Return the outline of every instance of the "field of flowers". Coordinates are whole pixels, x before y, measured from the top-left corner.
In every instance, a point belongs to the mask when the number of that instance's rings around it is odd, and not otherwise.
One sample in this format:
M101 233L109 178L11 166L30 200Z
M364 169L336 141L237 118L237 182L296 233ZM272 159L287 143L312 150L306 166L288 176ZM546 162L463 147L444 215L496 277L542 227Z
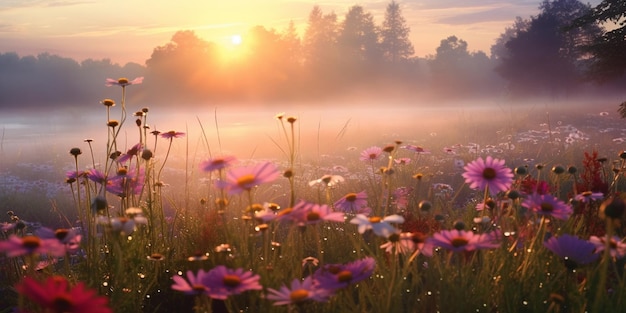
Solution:
M27 194L33 202L62 197L67 203L49 202L54 219L36 220L39 214L8 211L0 235L0 312L374 312L626 312L625 244L624 240L626 152L618 149L626 134L618 125L598 124L585 128L547 119L538 128L495 133L493 142L445 143L434 139L430 148L411 138L360 147L348 146L343 156L322 156L314 161L304 160L298 118L281 113L274 117L280 135L272 140L283 159L252 159L214 152L201 123L205 155L199 163L172 147L189 136L179 130L161 131L149 127L149 108L127 113L126 94L144 78L106 80L112 88L121 88L120 100L101 100L107 134L70 146L62 164L65 181L50 182L42 177L55 176L55 165L18 163L16 172L3 172L0 181L2 200L11 201L10 195ZM31 169L29 178L16 175L21 167ZM107 145L101 156L94 144ZM597 119L608 113L598 112Z

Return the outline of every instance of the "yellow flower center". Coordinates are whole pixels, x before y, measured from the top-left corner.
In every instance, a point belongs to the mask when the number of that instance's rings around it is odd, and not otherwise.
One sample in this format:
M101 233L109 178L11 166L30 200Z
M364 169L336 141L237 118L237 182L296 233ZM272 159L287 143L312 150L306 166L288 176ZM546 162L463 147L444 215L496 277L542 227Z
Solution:
M369 218L370 223L380 223L382 220L382 218L377 216L374 216Z
M497 174L496 170L492 168L485 168L482 173L483 177L484 178L488 180L492 180L492 179L496 178Z
M352 272L351 272L347 270L343 270L337 274L337 280L340 282L349 282L353 279Z
M22 239L22 245L26 248L31 249L35 249L41 246L41 239L38 237L28 235L30 236L24 236Z
M453 238L450 242L454 248L459 247L467 245L469 242L466 238L460 237L455 237L457 238Z
M119 78L118 81L119 84L128 84L129 82L130 81L126 78Z
M223 283L228 287L236 287L241 284L241 280L239 276L235 275L225 275L223 278Z
M236 182L238 186L245 189L249 189L250 188L249 185L255 182L255 176L252 174L246 174L248 175L244 175L238 178Z
M298 290L293 290L290 294L290 300L293 302L300 302L306 300L309 296L309 291L302 289L296 289Z
M345 197L346 201L354 202L357 198L357 194L355 193L348 193Z

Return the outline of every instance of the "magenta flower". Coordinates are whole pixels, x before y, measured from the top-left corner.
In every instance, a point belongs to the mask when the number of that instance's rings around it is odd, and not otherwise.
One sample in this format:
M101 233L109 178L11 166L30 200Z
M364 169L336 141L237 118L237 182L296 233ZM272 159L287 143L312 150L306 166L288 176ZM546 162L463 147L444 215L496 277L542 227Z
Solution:
M8 240L2 241L0 243L0 252L4 252L9 257L14 257L29 254L47 254L55 256L63 256L65 253L65 246L55 238L48 239L44 239L37 236L29 235L22 237L11 235Z
M619 259L623 258L626 254L626 244L617 236L613 236L608 243L610 250L610 254L612 258ZM600 237L596 236L590 236L589 242L595 245L595 252L600 254L605 250L607 242L607 236Z
M131 81L130 81L126 78L113 79L109 78L106 79L106 86L119 86L124 87L129 85L140 84L143 82L144 77L138 77Z
M207 274L202 277L202 284L208 287L208 296L214 299L226 300L231 295L235 295L250 290L261 290L262 286L259 284L260 276L241 268L237 269L230 269L222 265L220 265L210 270Z
M418 154L430 154L430 151L423 148L424 147L413 145L405 145L407 146L403 146L403 148L414 152Z
M53 230L49 228L43 227L36 230L35 233L38 236L43 239L56 239L65 246L67 252L75 253L80 247L82 236L75 228L69 229L64 229L64 228Z
M337 222L344 222L344 213L340 212L335 212L327 205L322 205L308 202L301 200L291 209L293 210L285 211L276 218L281 221L286 220L290 220L300 225L307 225L316 224L324 221Z
M404 157L400 158L394 159L394 163L398 165L406 165L410 164L412 160L409 158Z
M581 265L591 263L595 261L599 258L599 254L595 253L596 247L593 243L568 234L564 234L558 237L552 237L544 242L544 246L563 259L567 268L572 270Z
M172 277L175 283L170 287L173 289L184 293L188 295L195 295L206 294L208 291L208 286L205 285L203 281L204 277L208 274L201 268L195 276L192 271L188 270L186 273L187 279L186 281L182 276L176 275Z
M118 163L124 163L129 160L133 157L137 156L141 151L143 147L141 143L137 143L132 147L124 154L123 154L115 159Z
M338 200L333 204L334 208L345 213L370 215L371 209L367 207L368 203L368 196L366 191L362 191L358 193L348 193L343 197Z
M304 280L294 279L289 287L283 285L278 290L270 288L268 288L268 292L267 299L274 301L275 306L285 305L300 304L313 301L316 302L327 302L331 294L329 290L323 289L318 287L312 276L307 276Z
M104 296L98 296L95 290L87 289L82 281L71 288L68 282L64 277L55 275L47 278L45 282L39 282L33 278L27 277L20 283L16 285L16 290L27 298L33 303L38 305L43 312L61 312L84 313L110 313L114 312L108 307L108 298Z
M574 212L570 205L565 203L554 196L549 194L538 194L536 193L529 196L522 202L522 206L537 214L541 216L551 216L558 219L565 220Z
M249 191L256 186L263 183L267 183L273 181L278 178L280 174L277 167L273 164L269 162L265 162L257 165L246 167L231 169L227 174L226 181L220 181L216 182L218 188L224 188L228 189L229 194L238 194L244 191Z
M504 165L505 161L488 156L485 160L479 158L471 162L464 167L465 172L461 175L465 178L466 183L470 184L470 188L484 190L488 188L491 195L495 195L499 192L508 190L511 187L513 175L512 170Z
M453 230L443 230L434 234L431 238L427 239L427 244L433 247L440 247L453 252L472 251L480 249L488 249L500 247L500 243L496 242L497 235L492 233L488 234L476 234L472 231L451 229Z
M352 284L357 283L368 278L372 275L376 265L374 258L370 257L369 257L344 264L329 264L322 267L314 273L314 278L321 288L328 290L336 290L344 288Z
M388 241L379 246L380 248L386 250L384 251L388 253L401 254L412 254L417 251L418 253L424 248L425 242L425 237L422 233L418 232L401 232L398 230L397 232L390 235L387 238Z
M209 172L218 171L226 168L230 166L236 162L237 158L233 156L225 156L221 157L217 157L203 161L199 164L200 169L205 172Z
M140 194L143 189L145 177L144 170L140 168L139 175L136 174L136 171L130 170L125 170L110 178L107 183L106 188L107 191L120 197L126 197L132 194L136 195Z
M574 197L575 200L583 203L587 203L595 201L601 200L604 198L604 194L600 192L596 192L587 191L580 193Z
M96 169L90 169L86 174L88 179L97 183L101 184L105 184L107 180L107 176L102 172Z
M161 137L167 139L180 138L185 136L185 133L183 132L178 132L173 130L169 130L171 131L165 132L160 134Z
M372 146L362 151L360 155L360 160L366 162L371 162L380 159L382 155L383 149L379 147L375 146Z
M383 218L376 216L372 217L368 217L362 214L357 214L354 218L350 220L350 224L355 224L359 227L357 229L360 234L362 234L371 229L376 235L383 237L387 237L396 232L398 230L391 224L401 224L405 221L403 217L395 214L387 216Z

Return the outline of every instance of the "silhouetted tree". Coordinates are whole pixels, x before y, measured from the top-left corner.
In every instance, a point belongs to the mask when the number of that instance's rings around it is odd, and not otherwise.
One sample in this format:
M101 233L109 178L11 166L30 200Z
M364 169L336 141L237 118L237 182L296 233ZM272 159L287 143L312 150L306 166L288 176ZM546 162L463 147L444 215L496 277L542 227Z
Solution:
M398 3L393 1L386 7L385 17L380 31L381 37L381 47L386 60L395 63L408 60L414 53L414 48L409 39L410 30L402 14L401 9Z
M329 93L338 87L335 68L338 63L337 39L338 29L337 17L335 13L323 14L322 10L318 6L314 6L308 17L308 23L304 34L303 41L304 66L308 77L309 88L306 92L313 93L324 90L324 93Z
M600 23L612 22L620 26L609 30L602 29L602 34L598 36L591 42L584 45L583 49L593 55L587 73L588 77L594 80L603 82L623 75L626 70L626 20L626 3L622 0L604 0L586 14L575 19L568 29L592 25L597 25Z
M440 91L449 92L454 91L459 92L463 87L463 81L460 74L461 64L468 62L470 59L470 55L467 42L454 36L450 36L440 41L440 45L436 49L436 55L429 57L429 65L431 73L431 80L434 88Z
M527 31L530 25L530 19L523 19L518 16L512 26L506 27L504 32L497 38L495 44L491 46L490 53L491 51L491 58L496 59L501 59L509 57L510 55L508 48L506 47L506 43L510 40L517 37L521 33Z

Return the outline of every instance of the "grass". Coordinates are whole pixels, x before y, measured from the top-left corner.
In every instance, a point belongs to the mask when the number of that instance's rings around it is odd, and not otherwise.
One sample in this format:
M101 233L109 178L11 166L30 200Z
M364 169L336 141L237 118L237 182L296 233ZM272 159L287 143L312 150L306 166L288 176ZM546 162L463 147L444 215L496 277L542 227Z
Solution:
M623 162L613 141L620 130L588 121L589 115L576 114L539 117L545 123L532 130L520 130L522 123L508 121L502 125L477 122L473 116L461 115L455 123L426 138L380 139L361 138L342 148L342 153L311 156L302 152L307 149L318 151L344 138L352 120L341 122L336 133L324 130L318 123L316 135L307 135L300 125L308 116L277 115L275 136L269 138L281 158L244 157L236 164L207 173L199 169L200 161L220 158L225 130L218 127L217 112L215 120L218 148L210 146L206 126L198 119L198 142L194 142L188 129L167 139L147 126L155 112L126 113L126 89L138 86L123 85L121 101L116 107L106 107L107 122L118 112L117 126L104 128L103 138L94 138L94 142L107 142L105 150L94 152L90 143L43 169L6 172L16 181L53 180L66 170L80 173L75 181L69 180L58 194L47 194L34 184L32 190L21 194L3 192L0 197L12 206L47 207L46 214L35 214L26 209L8 217L3 242L13 235L23 237L43 227L75 229L82 235L79 249L58 257L36 254L2 257L0 312L16 307L31 312L53 312L16 288L27 276L41 283L48 277L62 276L73 286L81 282L108 300L108 306L115 312L542 312L622 312L625 295L623 250L617 258L601 251L596 261L574 267L542 244L548 238L571 234L584 240L611 233L623 238L622 213L609 220L599 215L610 199L619 198L626 183L623 177ZM345 195L365 191L372 216L400 215L405 222L390 225L399 232L411 233L419 249L389 254L379 246L398 238L377 235L371 231L360 233L351 221L356 215L347 211L343 222L324 222L300 224L275 219L284 216L302 200L339 210L334 203ZM318 273L369 257L377 264L368 277L331 292L326 301L304 301L285 306L275 306L269 291ZM229 295L225 300L202 295L188 295L172 289L174 276L213 270L220 265L257 274L262 288ZM494 209L477 211L475 206L484 202L485 191L469 189L462 176L465 163L490 155L502 159L516 173L510 189L521 194L521 199L503 191L492 198ZM457 252L435 247L431 255L421 250L435 233L458 228L478 234L498 233L496 248ZM267 162L275 166L281 175L235 195L215 186L217 181L225 181L233 170ZM549 192L575 210L567 220L540 217L522 205L527 192L542 181L549 187ZM122 189L112 192L83 172L87 168L96 168ZM604 198L584 204L571 199L583 191L602 192ZM371 145L383 149L380 159L361 161L358 154ZM136 142L143 146L123 164L109 157L114 152L126 153ZM403 147L421 144L431 152L419 154ZM266 221L254 214L269 208L274 211ZM344 180L334 184L323 175L340 175ZM584 137L615 132L615 137L597 136L592 142ZM36 261L55 261L36 270ZM445 142L444 138L460 139L472 143ZM578 129L559 121L571 118ZM558 165L569 171L558 175ZM407 158L407 165L395 162Z

